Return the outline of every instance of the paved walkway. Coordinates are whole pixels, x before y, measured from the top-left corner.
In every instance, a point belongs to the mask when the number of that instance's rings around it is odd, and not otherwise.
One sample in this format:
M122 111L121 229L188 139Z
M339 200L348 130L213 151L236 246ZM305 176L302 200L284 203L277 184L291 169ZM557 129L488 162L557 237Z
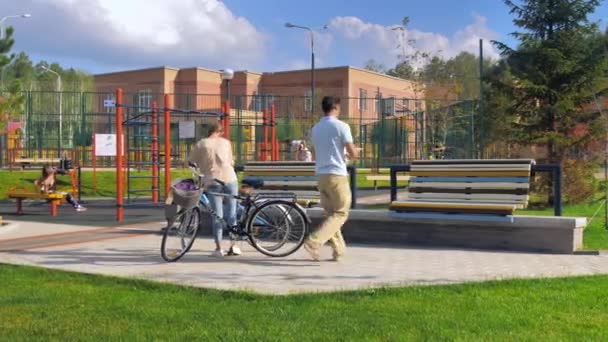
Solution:
M608 274L608 257L584 255L557 255L422 248L351 246L347 258L341 263L310 261L303 250L287 258L275 259L263 256L247 245L244 246L244 255L220 260L208 257L213 244L209 238L199 238L190 253L177 263L165 263L160 256L160 229L163 225L159 211L147 209L131 212L139 221L117 227L111 218L111 208L93 208L85 215L69 212L69 219L44 217L45 208L30 214L37 221L29 221L27 215L18 217L18 225L11 228L0 228L0 262L5 263L34 265L51 268L90 273L139 278L208 288L248 290L268 294L281 294L358 289L370 287L454 283L514 278L549 277L596 274ZM15 218L5 214L0 206L0 212L9 220ZM330 252L326 249L324 257L329 258Z

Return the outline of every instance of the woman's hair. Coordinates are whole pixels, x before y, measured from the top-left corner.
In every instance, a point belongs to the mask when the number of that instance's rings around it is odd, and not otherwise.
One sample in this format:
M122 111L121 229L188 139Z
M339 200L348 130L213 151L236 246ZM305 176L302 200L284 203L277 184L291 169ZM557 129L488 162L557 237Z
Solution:
M208 132L208 137L216 133L223 133L224 131L223 125L218 121L213 123L212 123Z
M42 168L42 177L45 178L49 177L50 175L54 173L54 168L47 164L44 164Z

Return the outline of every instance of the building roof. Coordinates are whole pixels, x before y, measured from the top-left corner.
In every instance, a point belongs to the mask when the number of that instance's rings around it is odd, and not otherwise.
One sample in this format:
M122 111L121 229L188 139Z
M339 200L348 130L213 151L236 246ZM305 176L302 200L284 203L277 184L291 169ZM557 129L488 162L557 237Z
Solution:
M93 76L98 76L111 75L125 73L134 72L138 72L156 70L162 69L164 70L166 69L178 71L181 70L178 68L166 66L160 66L158 67L154 67L138 69L125 70L121 71L117 71L105 73L96 74Z
M168 69L177 71L182 70L202 70L215 73L221 73L221 70L217 70L200 67L196 67L178 68L165 66L151 68L137 69L98 74L93 75L96 76L100 76L117 74L134 72L138 72L162 69ZM355 70L359 72L363 72L400 81L409 82L415 82L413 81L403 79L385 74L361 68L345 65L347 66L341 66L318 68L314 69L319 72L333 70L346 69ZM257 72L245 70L234 71L244 73L259 75L272 74L280 74L302 72L309 72L311 69L297 69L293 70L288 70L268 72Z

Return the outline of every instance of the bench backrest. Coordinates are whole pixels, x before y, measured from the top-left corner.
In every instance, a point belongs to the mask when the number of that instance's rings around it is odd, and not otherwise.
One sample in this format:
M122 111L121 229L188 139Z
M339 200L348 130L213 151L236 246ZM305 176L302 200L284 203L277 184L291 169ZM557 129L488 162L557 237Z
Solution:
M290 191L296 191L300 192L300 197L312 197L316 198L320 196L317 189L317 178L315 174L315 162L282 162L252 162L248 163L242 168L244 177L258 179L263 181L263 190Z
M410 170L411 175L408 198L415 201L444 202L459 202L513 204L520 208L526 207L529 200L530 179L532 166L535 161L530 159L502 160L452 160L418 161L412 162Z

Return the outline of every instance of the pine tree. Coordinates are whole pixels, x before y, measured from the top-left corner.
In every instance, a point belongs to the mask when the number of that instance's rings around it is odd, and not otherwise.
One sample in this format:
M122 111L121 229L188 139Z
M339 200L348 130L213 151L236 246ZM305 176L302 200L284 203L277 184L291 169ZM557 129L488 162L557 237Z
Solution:
M572 135L573 128L580 123L585 123L590 127L600 127L596 123L600 118L598 114L589 114L582 110L583 106L593 100L592 95L607 67L607 59L604 52L606 39L596 24L589 21L589 16L599 5L599 0L526 0L517 2L509 0L504 0L515 18L513 22L521 30L512 34L519 42L519 46L512 48L500 42L493 42L505 58L503 65L505 71L491 80L495 90L499 90L510 99L506 115L515 116L513 131L519 142L546 145L548 152L548 162L560 163L567 154L602 132L592 129L590 135L584 137Z

